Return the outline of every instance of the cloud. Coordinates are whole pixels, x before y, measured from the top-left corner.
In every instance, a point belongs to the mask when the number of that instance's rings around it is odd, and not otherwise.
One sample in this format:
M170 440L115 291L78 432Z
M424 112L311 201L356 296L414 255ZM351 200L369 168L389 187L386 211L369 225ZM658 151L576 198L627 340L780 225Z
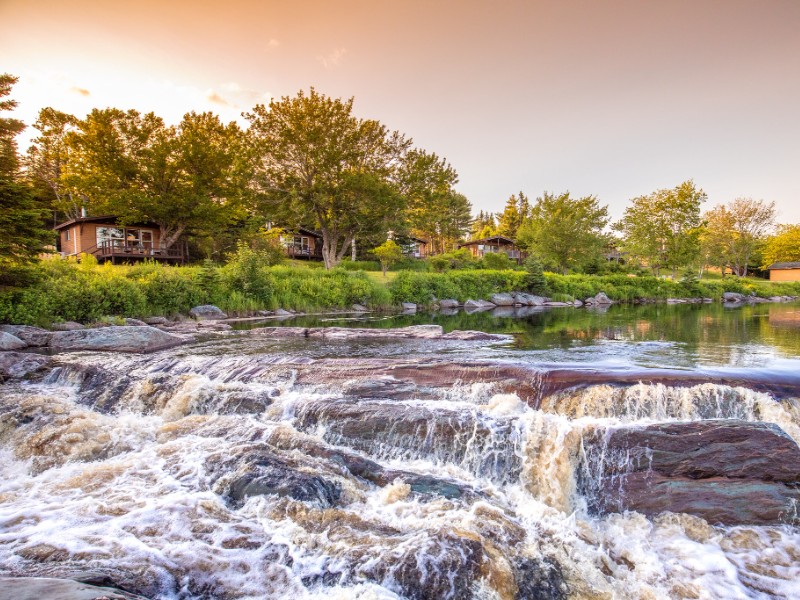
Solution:
M342 59L347 52L346 48L337 48L331 53L325 56L317 56L317 60L321 62L325 68L336 67L340 65Z
M209 90L206 95L206 99L211 102L217 104L224 106L230 106L230 103L226 100L214 90Z
M69 91L80 95L86 97L90 96L90 91L87 89L75 86L69 88Z

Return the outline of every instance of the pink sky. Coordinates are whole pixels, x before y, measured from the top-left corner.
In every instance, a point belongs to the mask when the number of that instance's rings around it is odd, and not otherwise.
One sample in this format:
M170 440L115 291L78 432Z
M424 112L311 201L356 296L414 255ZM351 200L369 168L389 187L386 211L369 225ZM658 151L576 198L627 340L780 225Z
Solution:
M477 209L500 211L509 195L521 190L533 198L545 190L597 195L619 218L629 198L693 178L709 195L708 207L742 195L776 201L782 222L800 222L800 2L795 0L587 1L514 2L386 0L322 2L160 0L102 2L86 0L1 0L0 5L0 69L21 77L13 96L21 102L16 116L32 124L40 107L51 106L82 116L93 107L117 106L155 112L174 122L187 110L213 110L229 121L257 103L313 86L330 96L355 97L356 114L376 119L413 137L417 145L446 157L460 173L459 186Z

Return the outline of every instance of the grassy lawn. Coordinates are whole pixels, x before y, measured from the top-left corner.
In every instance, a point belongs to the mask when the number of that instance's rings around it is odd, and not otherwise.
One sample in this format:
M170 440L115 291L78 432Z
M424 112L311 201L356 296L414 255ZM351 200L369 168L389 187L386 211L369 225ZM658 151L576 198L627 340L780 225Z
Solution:
M385 277L381 272L363 271L367 276L374 281L382 284L387 285L394 280L397 276L399 272L393 272L391 271L387 272Z

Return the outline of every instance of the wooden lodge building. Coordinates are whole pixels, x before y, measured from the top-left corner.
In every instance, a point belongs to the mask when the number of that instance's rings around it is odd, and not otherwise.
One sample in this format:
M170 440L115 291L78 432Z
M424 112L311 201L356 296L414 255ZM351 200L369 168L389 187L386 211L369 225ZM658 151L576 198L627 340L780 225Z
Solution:
M120 226L116 216L100 216L98 217L81 217L64 222L54 228L59 235L60 252L63 257L78 256L83 253L95 255L99 262L127 262L146 259L161 261L184 263L186 256L182 245L176 244L169 248L160 248L160 228L152 223L140 223Z
M459 245L459 248L468 248L473 258L479 259L488 254L495 253L504 253L512 260L520 264L526 255L516 244L514 240L503 236L498 235L487 238L473 240Z
M287 257L295 259L316 260L323 260L322 251L323 239L320 233L308 228L300 227L296 229L286 231L280 235L280 242L284 249Z
M769 270L771 281L800 281L800 262L777 262L766 268Z

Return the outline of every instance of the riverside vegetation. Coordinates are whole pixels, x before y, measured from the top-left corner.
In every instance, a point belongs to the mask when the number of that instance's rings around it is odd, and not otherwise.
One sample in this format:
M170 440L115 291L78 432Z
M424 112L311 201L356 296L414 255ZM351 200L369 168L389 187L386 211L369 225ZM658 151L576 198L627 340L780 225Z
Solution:
M719 299L725 291L765 297L800 294L800 283L773 283L751 279L697 280L691 278L675 281L644 275L617 274L599 275L541 273L535 266L526 269L461 268L437 272L399 270L390 280L364 270L371 268L370 263L344 263L345 267L329 270L304 266L273 264L275 259L242 245L227 264L220 266L207 262L201 265L180 267L148 262L130 266L99 264L90 256L84 256L82 261L56 259L40 261L31 272L29 286L0 291L0 322L44 325L63 320L87 323L117 317L173 316L186 313L197 304L215 304L230 314L245 315L281 307L300 311L346 309L359 303L373 310L388 311L406 301L428 307L438 299L451 298L463 302L469 299L487 298L501 292L526 291L564 301L583 299L603 291L614 301L624 303L694 297ZM415 269L427 268L431 263L417 261Z

